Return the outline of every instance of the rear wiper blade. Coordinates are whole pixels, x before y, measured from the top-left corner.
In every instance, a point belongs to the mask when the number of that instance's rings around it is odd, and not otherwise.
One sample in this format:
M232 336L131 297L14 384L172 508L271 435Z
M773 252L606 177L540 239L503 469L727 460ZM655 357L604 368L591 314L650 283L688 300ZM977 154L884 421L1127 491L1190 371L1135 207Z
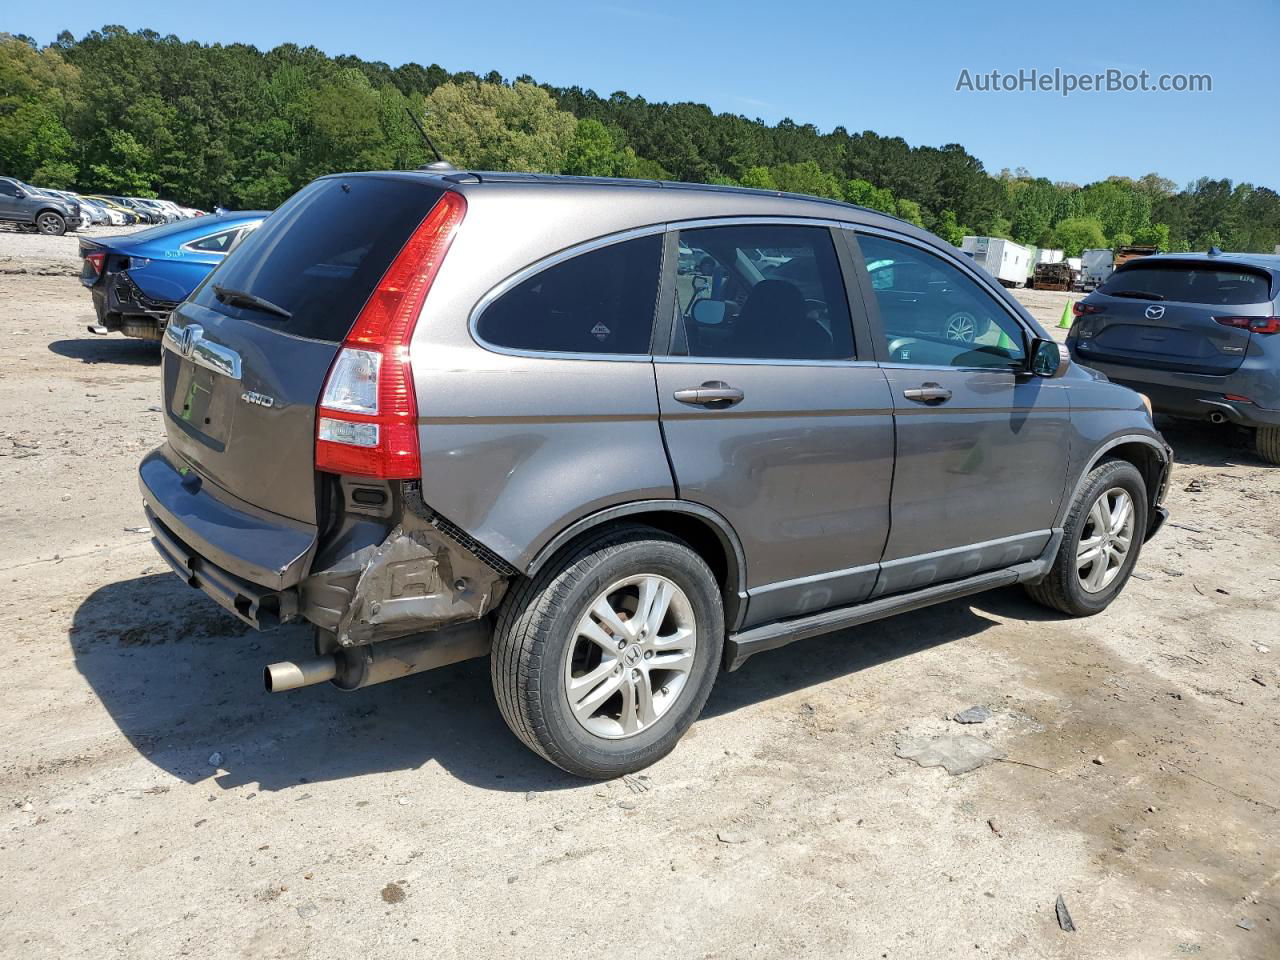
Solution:
M1140 299L1155 301L1162 301L1168 299L1161 295L1142 291L1128 290L1120 290L1122 291L1108 292L1107 296Z
M275 315L287 320L292 318L291 312L263 298L247 292L231 289L215 284L213 288L216 297L220 302L233 306L249 307L267 313Z

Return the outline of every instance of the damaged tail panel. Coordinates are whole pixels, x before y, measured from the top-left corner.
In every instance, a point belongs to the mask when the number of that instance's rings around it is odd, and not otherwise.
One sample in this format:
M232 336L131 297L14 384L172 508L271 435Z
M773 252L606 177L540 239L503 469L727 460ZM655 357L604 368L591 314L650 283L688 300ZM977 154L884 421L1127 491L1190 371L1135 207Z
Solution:
M401 516L381 542L371 543L341 557L327 567L316 569L299 586L299 611L303 617L333 635L338 645L345 647L374 643L487 616L501 600L514 569L494 569L503 562L491 556L483 560L468 546L442 531L451 528L422 504L415 489L405 489Z

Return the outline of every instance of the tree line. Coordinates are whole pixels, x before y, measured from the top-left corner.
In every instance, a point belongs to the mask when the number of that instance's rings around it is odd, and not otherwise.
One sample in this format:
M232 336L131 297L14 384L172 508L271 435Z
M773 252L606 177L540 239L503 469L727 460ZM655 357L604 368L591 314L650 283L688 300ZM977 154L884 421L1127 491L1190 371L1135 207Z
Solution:
M999 236L1076 255L1084 248L1149 242L1163 250L1233 249L1271 252L1280 241L1280 196L1271 188L1205 177L1181 188L1153 172L1141 178L1114 177L1085 185L1050 181L1021 169L991 174L959 144L912 147L901 138L837 128L828 132L787 119L773 125L692 103L655 103L619 91L604 98L593 91L537 84L532 78L458 72L412 63L397 66L286 44L264 52L247 44L209 45L108 25L79 39L65 32L43 49L28 37L0 34L0 172L45 186L167 198L198 207L272 208L315 176L337 171L415 167L432 159L410 115L421 118L445 157L460 167L692 181L798 192L845 200L896 215L958 244L964 234Z

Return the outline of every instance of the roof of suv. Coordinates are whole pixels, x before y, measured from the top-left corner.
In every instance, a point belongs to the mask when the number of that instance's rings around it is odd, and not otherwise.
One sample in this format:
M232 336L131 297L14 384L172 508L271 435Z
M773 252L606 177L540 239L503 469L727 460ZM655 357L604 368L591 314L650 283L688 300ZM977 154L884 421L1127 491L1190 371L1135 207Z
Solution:
M653 180L591 177L551 174L458 170L454 171L419 170L413 171L370 171L360 174L438 180L441 186L472 195L491 188L506 193L536 190L539 195L562 194L566 202L596 203L608 196L611 204L622 197L649 196L644 204L653 221L760 215L827 219L878 225L946 246L933 234L889 214L845 202L800 194L742 187ZM358 174L335 174L329 176L350 176Z
M1224 252L1218 253L1192 252L1190 253L1167 253L1155 254L1130 260L1128 265L1155 261L1186 263L1227 265L1236 264L1250 266L1268 271L1280 278L1280 255L1243 252Z

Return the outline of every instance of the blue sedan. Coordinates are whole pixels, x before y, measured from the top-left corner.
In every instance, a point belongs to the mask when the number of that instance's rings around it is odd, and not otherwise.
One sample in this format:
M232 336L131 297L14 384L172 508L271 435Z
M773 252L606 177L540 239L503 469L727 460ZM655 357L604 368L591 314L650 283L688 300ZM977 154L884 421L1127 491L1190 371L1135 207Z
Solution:
M104 335L115 330L142 339L160 340L169 312L202 282L246 234L256 228L268 214L262 210L201 217L159 226L128 235L80 240L80 252L83 262L80 280L91 291L98 322L88 328L90 332Z

